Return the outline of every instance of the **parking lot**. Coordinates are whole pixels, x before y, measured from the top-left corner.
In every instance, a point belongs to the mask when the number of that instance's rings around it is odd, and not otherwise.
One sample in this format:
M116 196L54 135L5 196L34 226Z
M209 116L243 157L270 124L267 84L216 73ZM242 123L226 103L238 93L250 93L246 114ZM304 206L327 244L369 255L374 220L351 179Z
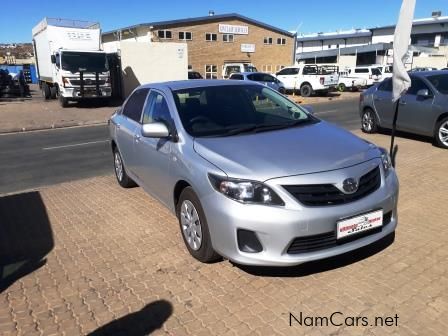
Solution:
M0 211L8 223L0 237L0 258L9 258L9 265L3 268L3 276L6 280L0 288L0 335L78 335L83 334L144 335L152 332L156 335L444 335L448 327L448 283L447 258L446 194L448 157L444 151L420 139L401 137L395 140L399 147L397 171L400 179L399 226L395 236L351 254L290 268L246 268L224 261L209 265L201 264L189 256L181 238L177 221L162 205L138 188L126 190L120 188L112 175L78 180L0 198ZM383 134L367 136L355 130L359 135L379 145L388 146L391 137ZM333 314L337 325L315 325ZM357 317L367 317L369 324L353 326ZM301 314L312 318L301 325L297 322ZM375 322L389 317L389 323L375 326ZM39 257L48 252L47 262L39 263ZM15 263L25 258L27 262Z

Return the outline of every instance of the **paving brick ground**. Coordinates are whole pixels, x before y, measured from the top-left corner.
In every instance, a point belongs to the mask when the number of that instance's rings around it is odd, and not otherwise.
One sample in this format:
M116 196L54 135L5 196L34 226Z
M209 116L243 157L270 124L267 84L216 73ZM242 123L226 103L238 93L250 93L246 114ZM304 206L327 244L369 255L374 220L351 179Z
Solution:
M151 333L158 335L428 335L445 335L448 328L448 229L447 220L448 152L434 147L423 141L399 138L398 172L401 184L399 211L399 224L394 243L374 246L343 257L287 269L242 269L226 261L210 265L201 264L190 257L183 246L176 219L162 206L139 188L124 190L118 187L112 176L101 177L53 186L39 192L0 199L0 220L13 219L15 224L5 231L3 246L14 246L18 255L27 254L26 246L32 246L28 257L32 259L55 244L41 268L31 261L29 274L17 279L12 265L3 272L10 281L9 287L0 289L0 335L139 335ZM298 317L301 312L308 316L328 316L334 312L340 312L346 317L367 317L371 323L376 316L385 317L398 315L398 326L331 326L327 327L289 326L289 311ZM384 146L388 144L389 136L373 135L366 138ZM340 315L336 315L336 324L345 321Z

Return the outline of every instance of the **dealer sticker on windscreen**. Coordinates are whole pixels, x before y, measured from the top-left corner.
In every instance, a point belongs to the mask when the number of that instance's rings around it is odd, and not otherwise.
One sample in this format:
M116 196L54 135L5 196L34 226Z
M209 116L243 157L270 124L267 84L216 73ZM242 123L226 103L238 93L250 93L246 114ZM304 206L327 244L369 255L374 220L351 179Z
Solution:
M337 224L337 239L343 238L352 235L378 227L382 226L383 220L383 210L378 210L373 212L365 214L352 218L345 220L339 221Z

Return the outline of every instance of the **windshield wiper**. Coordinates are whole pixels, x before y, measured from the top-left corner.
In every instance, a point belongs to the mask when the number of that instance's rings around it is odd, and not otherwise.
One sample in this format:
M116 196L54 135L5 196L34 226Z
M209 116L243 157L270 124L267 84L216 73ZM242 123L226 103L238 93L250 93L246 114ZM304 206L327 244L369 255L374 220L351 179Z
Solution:
M299 119L301 120L296 120L292 122L286 123L277 124L263 125L257 125L253 124L238 128L232 129L221 135L222 136L228 136L242 134L247 133L251 133L251 132L255 133L267 131L283 129L297 126L306 123L313 121L310 119Z

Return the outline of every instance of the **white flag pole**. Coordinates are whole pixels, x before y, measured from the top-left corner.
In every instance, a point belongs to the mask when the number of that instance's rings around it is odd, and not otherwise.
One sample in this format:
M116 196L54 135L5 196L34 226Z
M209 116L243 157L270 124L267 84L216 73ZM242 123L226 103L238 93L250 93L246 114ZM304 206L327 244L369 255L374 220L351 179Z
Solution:
M400 98L408 89L411 85L411 80L405 68L405 63L407 56L414 12L416 0L403 0L401 7L397 24L395 29L393 49L393 75L392 79L393 89L393 96L392 101L396 103L392 127L390 152L393 164L395 167L395 159L397 148L394 148L394 143L397 119L400 102Z

